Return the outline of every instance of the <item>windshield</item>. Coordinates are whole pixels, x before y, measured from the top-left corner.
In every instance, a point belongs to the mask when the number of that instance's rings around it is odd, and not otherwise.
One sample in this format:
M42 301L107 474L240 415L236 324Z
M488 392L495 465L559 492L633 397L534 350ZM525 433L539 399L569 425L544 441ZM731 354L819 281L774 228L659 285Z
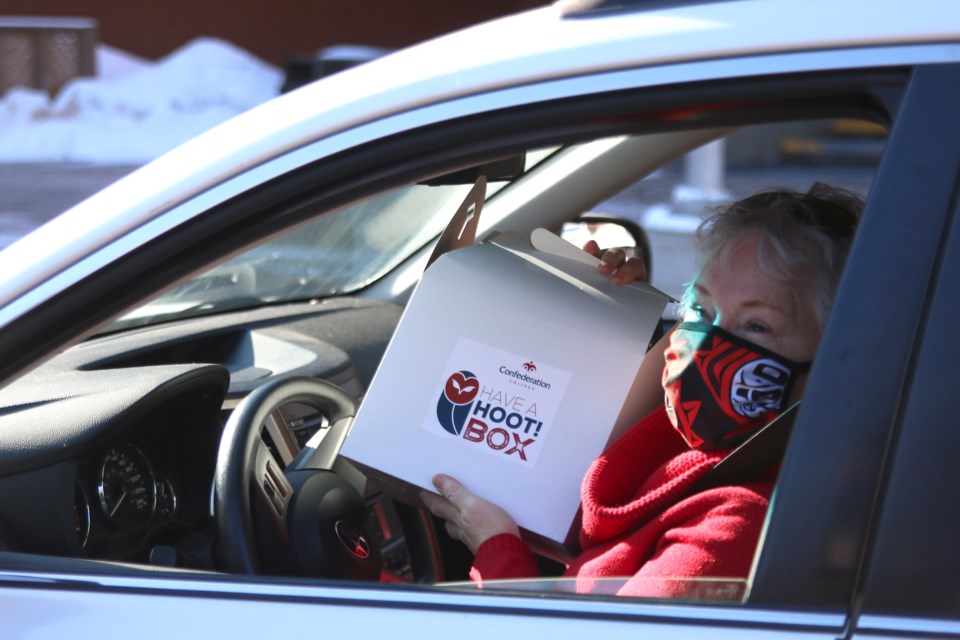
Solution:
M353 292L373 282L439 235L470 190L471 185L428 186L412 185L362 202L328 216L324 216L254 248L169 291L114 323L110 330L270 303L316 298ZM488 185L488 196L503 187L505 182Z
M472 183L436 185L416 184L382 194L312 221L255 247L180 285L114 322L107 331L274 303L320 298L357 291L372 283L439 236L472 188ZM522 176L552 155L559 148L553 147L526 152ZM508 180L488 183L486 193L487 200L508 185Z

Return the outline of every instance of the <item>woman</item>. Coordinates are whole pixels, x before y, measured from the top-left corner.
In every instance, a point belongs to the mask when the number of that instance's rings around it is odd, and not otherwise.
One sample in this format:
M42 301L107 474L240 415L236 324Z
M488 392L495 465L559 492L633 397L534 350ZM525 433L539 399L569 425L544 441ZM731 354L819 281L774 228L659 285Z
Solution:
M849 248L862 201L847 192L816 184L806 195L784 190L761 193L733 204L704 221L697 234L701 268L681 299L680 324L646 356L644 368L655 368L662 389L649 414L614 443L590 466L582 485L581 553L563 575L577 578L577 590L591 590L593 578L626 577L619 594L673 597L687 592L690 580L666 580L692 577L747 578L775 480L776 469L770 469L740 485L716 487L697 492L693 486L739 444L778 416L799 394L818 343ZM503 509L476 496L451 477L439 474L433 481L440 495L424 493L424 501L433 514L446 520L447 532L467 545L476 556L470 577L477 581L538 576L538 562L520 538L516 522ZM604 254L600 269L621 283L646 276L641 263L624 260L620 252ZM596 254L600 252L594 244L584 248Z

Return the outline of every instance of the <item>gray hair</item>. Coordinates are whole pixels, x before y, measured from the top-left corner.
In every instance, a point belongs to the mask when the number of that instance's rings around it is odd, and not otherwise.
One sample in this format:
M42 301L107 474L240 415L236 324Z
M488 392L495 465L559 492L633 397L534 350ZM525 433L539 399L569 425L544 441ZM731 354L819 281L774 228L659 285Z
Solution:
M863 200L854 193L817 182L806 194L786 189L762 192L721 208L701 222L696 234L700 270L716 262L727 265L731 256L747 238L759 238L758 260L760 268L772 276L799 285L797 290L807 292L810 300L801 300L801 304L811 304L820 330L825 326L836 290L851 244L855 225L863 207ZM691 282L680 299L680 316L689 308L694 296Z

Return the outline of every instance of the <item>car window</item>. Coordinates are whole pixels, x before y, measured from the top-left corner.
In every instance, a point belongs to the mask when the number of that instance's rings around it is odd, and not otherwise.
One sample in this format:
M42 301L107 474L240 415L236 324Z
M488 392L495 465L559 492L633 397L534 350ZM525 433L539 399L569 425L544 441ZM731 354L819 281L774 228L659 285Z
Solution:
M805 192L816 181L842 187L865 197L870 190L887 131L867 121L832 119L746 126L725 137L666 164L597 202L587 213L633 222L645 232L652 254L652 284L677 300L696 271L695 231L705 214L724 203L768 188L785 187ZM118 321L110 330L269 304L355 294L435 239L471 187L463 184L436 186L416 184L382 194L315 220L257 246L170 291ZM631 583L629 593L639 597L646 592L700 602L743 602L750 593L746 579L718 580L681 578L640 580L649 590ZM490 590L569 593L578 588L575 580L548 579L485 583ZM582 593L599 596L618 595L628 584L628 579L601 579L579 587ZM525 170L535 178L537 169L556 153L556 147L528 152ZM722 162L707 179L695 174L704 154ZM465 569L446 574L440 584L462 589ZM491 183L487 198L494 202L500 192L509 193L509 182ZM670 304L663 315L669 320L676 318L676 309ZM584 239L567 233L566 238L578 244Z
M329 216L325 216L258 246L179 286L117 321L110 329L119 330L125 327L273 303L346 294L361 288L373 281L439 234L468 191L469 185L437 186L414 185L361 202Z

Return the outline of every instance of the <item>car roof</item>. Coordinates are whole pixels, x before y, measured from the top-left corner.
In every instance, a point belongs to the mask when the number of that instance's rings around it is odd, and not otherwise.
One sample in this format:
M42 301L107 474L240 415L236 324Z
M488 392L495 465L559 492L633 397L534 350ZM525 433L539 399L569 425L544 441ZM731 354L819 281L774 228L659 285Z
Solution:
M467 96L601 72L755 55L906 44L954 42L960 39L960 19L953 19L943 0L916 0L908 4L879 4L865 0L777 0L731 0L727 2L626 7L616 3L618 11L572 12L567 2L488 22L414 46L293 91L220 125L133 173L0 252L0 268L6 276L0 287L0 307L50 279L53 275L143 225L172 206L282 154L372 121L405 114L427 105L448 103ZM775 14L778 28L771 28L771 12Z

